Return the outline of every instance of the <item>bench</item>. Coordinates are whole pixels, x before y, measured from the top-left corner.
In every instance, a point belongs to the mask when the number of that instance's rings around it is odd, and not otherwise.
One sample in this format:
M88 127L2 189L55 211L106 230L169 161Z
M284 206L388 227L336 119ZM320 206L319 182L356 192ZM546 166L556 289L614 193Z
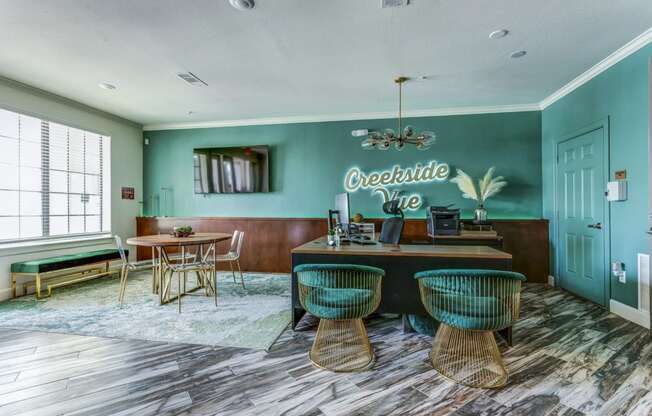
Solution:
M48 296L51 296L52 290L57 287L68 285L112 274L116 271L109 271L110 261L120 260L120 255L118 249L103 249L85 252L14 263L11 266L11 276L12 294L15 299L17 295L17 278L24 276L34 277L34 281L23 284L23 294L26 294L29 285L35 285L35 293L37 298L41 297L42 284L47 282Z

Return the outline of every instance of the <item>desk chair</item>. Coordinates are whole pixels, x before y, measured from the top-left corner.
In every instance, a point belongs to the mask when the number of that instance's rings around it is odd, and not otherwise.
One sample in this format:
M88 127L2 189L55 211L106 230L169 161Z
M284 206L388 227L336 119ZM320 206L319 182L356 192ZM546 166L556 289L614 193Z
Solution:
M496 388L506 384L508 375L492 332L507 328L518 318L520 302L521 283L527 279L519 273L489 270L450 270L426 271L415 274L419 287L422 302L430 315L441 323L434 339L430 359L435 370L445 377L467 386L485 388Z
M378 309L381 297L381 280L385 273L382 269L366 266L343 264L302 264L293 269L297 273L299 298L303 308L320 319L316 336L308 357L317 367L337 372L361 371L371 366L375 359L362 319Z
M402 211L399 207L399 200L393 200L383 204L383 211L387 214L393 216L383 221L379 242L391 244L398 244L400 240L404 225L404 216Z

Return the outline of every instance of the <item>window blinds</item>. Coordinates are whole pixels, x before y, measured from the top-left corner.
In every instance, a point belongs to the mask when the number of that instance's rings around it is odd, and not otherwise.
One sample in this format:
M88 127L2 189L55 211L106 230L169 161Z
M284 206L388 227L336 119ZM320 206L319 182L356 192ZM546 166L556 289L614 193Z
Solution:
M0 109L0 241L8 241L90 234L110 231L110 199L109 186L110 137L105 136L14 112Z

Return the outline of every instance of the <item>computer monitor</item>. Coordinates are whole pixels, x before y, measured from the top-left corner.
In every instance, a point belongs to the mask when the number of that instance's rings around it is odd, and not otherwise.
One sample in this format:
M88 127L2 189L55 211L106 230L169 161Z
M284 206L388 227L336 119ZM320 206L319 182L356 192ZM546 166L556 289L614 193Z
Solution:
M345 232L348 232L350 222L349 193L340 193L335 196L335 210L339 212L339 223L342 228Z

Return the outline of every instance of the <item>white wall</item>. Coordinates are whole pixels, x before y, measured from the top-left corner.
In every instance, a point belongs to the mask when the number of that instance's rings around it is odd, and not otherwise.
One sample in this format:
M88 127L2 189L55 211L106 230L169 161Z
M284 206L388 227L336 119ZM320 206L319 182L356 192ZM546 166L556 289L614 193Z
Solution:
M139 201L142 197L142 126L58 96L9 80L0 78L0 107L100 133L111 137L111 221L112 233L120 235L124 238L136 235L135 217L139 214ZM0 301L10 297L10 265L14 262L88 250L113 247L112 239L90 241L50 245L44 246L0 249ZM136 196L134 200L121 200L121 186L134 186Z

